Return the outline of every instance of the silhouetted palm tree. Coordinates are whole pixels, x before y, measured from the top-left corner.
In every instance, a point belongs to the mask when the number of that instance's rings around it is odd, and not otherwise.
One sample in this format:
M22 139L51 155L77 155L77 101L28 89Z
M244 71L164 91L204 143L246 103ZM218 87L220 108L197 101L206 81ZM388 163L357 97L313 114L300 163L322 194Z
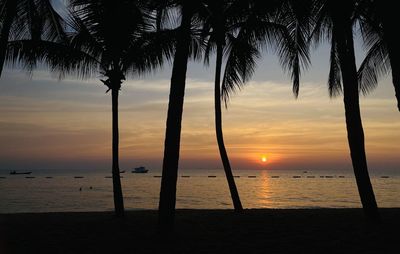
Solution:
M306 41L308 35L301 33L309 31L305 26L309 26L308 22L296 23L301 15L308 17L304 12L300 13L296 10L306 2L290 1L286 2L276 1L265 2L256 0L252 1L238 1L220 0L218 1L205 1L209 14L204 25L204 29L209 37L207 41L205 62L208 63L210 53L216 50L215 99L215 117L216 131L219 148L235 209L240 211L242 208L233 178L222 135L221 102L221 96L224 100L226 105L230 95L238 88L242 87L251 77L255 70L257 60L260 56L260 51L264 48L269 48L277 51L282 64L285 68L291 70L294 84L294 91L297 97L300 77L300 68L308 66L309 60L308 49ZM220 80L223 61L223 55L227 57L222 83L222 94Z
M112 101L112 172L115 214L120 217L124 215L124 207L119 168L118 98L120 89L126 74L136 75L149 71L162 65L164 57L169 57L173 47L173 41L167 33L155 33L149 32L152 28L150 14L145 9L140 0L136 1L115 0L111 1L105 0L72 0L67 41L55 42L39 40L23 40L10 43L8 57L9 61L20 61L33 68L38 61L46 64L53 70L65 74L75 73L82 77L86 78L100 72L106 79L100 81L111 91Z
M397 6L394 1L384 0L366 0L362 1L361 20L361 29L365 44L368 48L368 52L359 69L359 79L362 91L366 93L377 85L379 77L387 73L391 70L392 76L392 80L395 90L395 94L397 101L398 110L400 111L400 38L397 34L399 20L398 15L399 15Z
M170 91L169 98L164 149L161 186L160 193L158 230L164 232L171 232L173 229L175 212L176 198L176 189L180 147L181 127L185 89L186 79L187 65L189 57L192 56L196 58L198 54L199 46L193 38L192 30L194 21L199 21L196 17L199 2L186 0L182 0L173 2L175 8L179 8L180 12L181 21L180 25L177 29L175 53L173 62Z
M215 81L214 89L215 113L215 128L218 146L220 155L223 165L229 188L235 211L242 211L243 209L232 172L228 156L223 139L221 103L221 73L223 56L224 50L229 51L229 49L238 44L232 43L236 39L233 33L238 31L240 27L235 27L239 22L241 14L245 11L243 4L243 1L214 0L216 1L204 1L206 5L209 14L206 18L204 26L204 33L208 37L206 50L205 61L208 65L209 55L214 47L216 47L216 58ZM250 55L240 55L241 59L236 59L236 61L242 61L243 65L240 65L245 75L249 75L250 72L252 72L254 64L254 58L258 57L259 55L257 50L253 48L249 49L249 45L245 48L241 49Z
M371 219L378 219L379 215L373 190L368 172L364 141L364 135L360 113L359 98L359 85L357 77L357 72L354 49L353 34L353 29L357 16L358 1L352 0L343 0L339 1L327 0L316 0L314 7L314 11L316 20L316 25L314 33L314 39L318 43L323 36L331 41L331 53L330 60L331 64L328 82L331 96L339 94L343 90L346 122L350 152L359 193L366 216ZM341 79L343 82L343 89L340 81Z
M51 0L0 0L0 78L1 76L5 59L8 41L23 38L28 39L39 39L44 38L48 40L53 40L63 36L64 21L54 9L51 4Z

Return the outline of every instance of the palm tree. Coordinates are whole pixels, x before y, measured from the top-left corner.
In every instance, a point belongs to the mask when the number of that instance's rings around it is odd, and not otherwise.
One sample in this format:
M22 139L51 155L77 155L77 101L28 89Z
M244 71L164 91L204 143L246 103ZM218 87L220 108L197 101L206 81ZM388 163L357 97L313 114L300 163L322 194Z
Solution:
M364 135L360 113L359 98L359 85L357 77L357 72L354 49L353 32L353 27L357 17L357 8L359 5L358 1L352 0L335 1L331 0L316 0L313 12L315 13L316 23L314 34L314 39L318 43L323 36L328 38L331 43L331 54L330 58L331 64L328 82L331 96L338 94L343 90L346 122L350 152L358 189L365 214L370 219L374 220L379 218L379 214L373 190L368 172L364 141ZM344 81L342 86L340 80Z
M292 9L305 5L295 4L299 1L284 3L277 1L271 1L267 3L263 1L237 1L221 0L219 1L205 1L209 13L204 24L205 35L209 35L205 52L205 62L208 63L210 53L216 50L215 99L215 114L216 134L221 157L230 189L235 210L240 211L242 208L233 177L223 140L221 112L221 97L224 101L226 106L231 94L242 87L251 77L255 70L257 60L260 56L260 51L264 48L272 48L278 52L282 64L286 69L291 68L295 94L297 97L298 91L301 66L307 66L309 59L306 42L307 36L300 33L308 31L303 24L294 24L293 19L295 13L298 20L303 13L296 12ZM227 58L221 87L220 80L224 54ZM288 20L292 20L291 24Z
M40 40L21 40L9 43L8 55L7 59L14 62L24 62L30 69L34 68L37 62L44 62L54 71L59 71L62 75L75 73L84 78L90 77L96 73L100 73L106 78L101 82L111 91L112 103L112 173L115 214L119 217L124 216L124 207L119 168L118 95L127 74L140 74L154 69L162 65L164 57L169 57L173 46L173 42L167 32L151 33L150 15L140 1L132 1L116 0L112 1L102 0L92 0L88 1L72 0L70 4L71 9L67 41L56 42Z
M373 0L362 2L364 8L361 10L361 30L368 52L359 69L359 79L362 91L365 93L376 87L378 80L382 75L387 74L391 69L392 77L392 82L394 86L398 109L400 112L400 50L398 46L400 44L400 40L397 35L398 11L393 1L381 0L379 1Z
M238 21L240 12L244 10L237 7L243 7L241 1L228 1L221 0L217 1L205 1L209 14L204 23L204 33L208 36L205 61L207 65L209 61L209 55L213 47L216 47L216 64L215 75L214 96L215 106L215 127L218 146L220 155L223 165L235 211L241 212L243 209L232 172L228 156L223 139L222 124L221 99L221 72L224 49L231 48L239 43L233 44L233 41L237 38L232 34L237 31L237 27L233 28L235 24L229 24L227 23L233 20ZM251 56L244 56L248 62L239 66L246 68L244 72L246 76L253 70L254 62L254 58L258 56L258 50L250 51L249 46L243 49ZM243 58L235 60L243 61ZM232 78L230 75L225 78ZM228 43L227 47L224 46ZM229 31L230 29L234 31Z
M7 46L9 40L25 38L28 36L32 39L39 39L43 37L49 40L53 40L63 36L64 21L54 9L51 4L51 0L0 0L0 78L2 73L6 54Z
M180 3L181 23L178 29L176 47L173 64L169 99L166 128L161 186L160 193L158 227L159 231L170 232L173 230L173 226L175 213L176 195L176 188L178 169L180 146L181 127L183 108L186 77L187 65L190 54L191 34L192 21L194 14L194 9L192 4L188 1L183 1Z

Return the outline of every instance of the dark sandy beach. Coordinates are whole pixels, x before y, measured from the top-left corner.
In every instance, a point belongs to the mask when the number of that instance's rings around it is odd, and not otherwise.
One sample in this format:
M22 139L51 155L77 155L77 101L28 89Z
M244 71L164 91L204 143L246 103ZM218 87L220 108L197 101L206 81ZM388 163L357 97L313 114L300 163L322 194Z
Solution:
M370 224L365 219L361 209L317 209L271 210L267 209L247 210L241 215L228 210L178 210L176 216L176 227L175 234L170 236L166 244L155 233L157 219L157 211L129 211L124 219L114 218L112 212L60 213L22 214L0 214L0 253L190 253L364 253L399 253L400 209L381 209L382 219L381 224Z

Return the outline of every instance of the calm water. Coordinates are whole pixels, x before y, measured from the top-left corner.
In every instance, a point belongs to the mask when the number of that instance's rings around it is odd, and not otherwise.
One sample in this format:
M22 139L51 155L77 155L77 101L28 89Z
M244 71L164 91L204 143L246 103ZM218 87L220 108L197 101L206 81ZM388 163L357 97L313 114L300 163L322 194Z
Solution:
M11 175L3 171L0 175L0 213L31 212L82 211L104 211L113 209L111 178L105 178L111 174L103 172L91 172L77 171L73 172L35 171L30 175ZM360 207L354 176L351 171L342 172L334 171L295 171L277 170L263 171L237 170L234 174L244 208L315 208L324 207L335 208ZM180 172L177 190L177 208L192 208L196 209L207 208L228 209L232 207L227 184L222 170L185 170ZM123 188L126 209L157 209L161 177L159 172L150 172L146 174L134 174L127 171L121 180ZM400 174L381 174L370 174L378 203L380 207L400 207ZM84 178L74 178L80 175Z

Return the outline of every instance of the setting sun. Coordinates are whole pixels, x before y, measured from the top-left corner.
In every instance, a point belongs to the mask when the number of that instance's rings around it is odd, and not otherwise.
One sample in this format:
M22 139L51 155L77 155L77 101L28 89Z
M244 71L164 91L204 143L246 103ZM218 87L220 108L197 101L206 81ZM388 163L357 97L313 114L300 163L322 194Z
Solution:
M267 159L264 155L261 159L262 162L267 162Z

